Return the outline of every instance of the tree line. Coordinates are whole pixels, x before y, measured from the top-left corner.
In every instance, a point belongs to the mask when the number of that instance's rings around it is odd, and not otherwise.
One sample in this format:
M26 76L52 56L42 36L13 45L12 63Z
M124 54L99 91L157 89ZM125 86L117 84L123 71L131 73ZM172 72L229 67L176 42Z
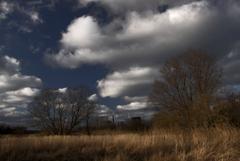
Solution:
M198 128L201 127L207 128L221 124L227 124L233 126L240 126L240 95L232 93L230 94L220 92L224 84L222 78L223 69L218 64L216 60L208 54L204 52L195 50L191 50L178 56L170 58L160 69L160 79L153 82L152 90L149 96L149 102L152 106L157 107L159 111L152 120L153 126L162 127ZM77 89L68 89L64 92L60 92L56 90L43 90L41 94L36 98L30 106L29 110L33 118L34 124L38 126L41 130L54 134L70 134L85 121L87 133L90 134L89 123L89 118L96 108L97 103L88 99L89 97L89 91L84 88L79 88ZM136 126L142 123L129 122L129 125L135 125L135 127L129 126L133 129L137 129Z
M162 128L170 128L175 127L187 129L194 128L207 128L223 124L238 127L240 127L240 94L233 92L229 94L220 90L224 84L222 78L223 71L215 59L205 52L193 50L171 58L162 65L160 69L160 78L154 82L149 97L149 104L154 107L158 108L159 112L155 114L152 120L153 127ZM90 134L90 118L93 114L98 106L97 102L89 99L90 93L88 89L84 87L78 88L69 88L63 91L59 91L58 89L44 89L31 103L28 108L32 119L31 125L44 132L56 135L70 134L80 128L84 124L88 134ZM147 128L141 121L135 121L131 122L127 122L128 124L125 129L135 129L142 130ZM116 129L114 123L109 126L113 127L110 129Z

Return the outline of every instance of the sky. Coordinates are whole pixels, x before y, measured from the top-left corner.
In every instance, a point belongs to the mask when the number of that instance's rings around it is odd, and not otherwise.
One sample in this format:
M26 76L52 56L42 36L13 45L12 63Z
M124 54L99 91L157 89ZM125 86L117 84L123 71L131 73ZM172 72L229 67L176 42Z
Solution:
M218 63L223 69L223 87L236 90L240 89L240 2L236 0L0 0L0 118L0 122L13 124L24 122L28 119L27 106L42 89L49 88L60 88L86 86L91 90L93 99L97 100L99 107L99 113L117 112L119 118L138 116L149 118L155 110L147 104L147 98L154 80L161 78L160 69L166 60L190 49L204 50L216 59Z

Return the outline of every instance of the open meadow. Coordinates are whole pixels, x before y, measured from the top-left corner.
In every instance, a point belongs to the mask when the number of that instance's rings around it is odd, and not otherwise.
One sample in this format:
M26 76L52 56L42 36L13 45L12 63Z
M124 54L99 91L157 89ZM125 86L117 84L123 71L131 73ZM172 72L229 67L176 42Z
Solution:
M202 129L188 131L176 130L164 130L139 134L129 133L116 133L94 134L90 136L86 135L58 136L44 136L32 135L20 137L14 136L5 136L0 138L0 160L3 161L240 161L240 131L236 129L223 127L225 128L214 128L206 130Z

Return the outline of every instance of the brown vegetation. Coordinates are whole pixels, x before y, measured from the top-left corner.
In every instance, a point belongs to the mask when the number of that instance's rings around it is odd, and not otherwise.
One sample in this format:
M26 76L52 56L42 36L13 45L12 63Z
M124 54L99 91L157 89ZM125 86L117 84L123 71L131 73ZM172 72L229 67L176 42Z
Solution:
M0 158L4 161L240 161L240 131L233 128L221 127L223 128L201 129L189 131L173 130L162 130L158 132L152 132L141 134L116 134L95 135L89 136L85 135L75 136L29 136L20 138L14 137L4 137L0 139Z
M164 117L170 118L170 121L174 122L174 124L183 128L209 127L211 122L212 114L211 106L215 103L216 97L216 93L219 88L219 85L221 81L221 69L217 65L216 61L207 54L203 52L195 51L190 51L177 57L172 58L167 61L162 67L160 71L161 75L161 80L156 80L153 86L152 92L148 100L155 106L160 108L164 112Z

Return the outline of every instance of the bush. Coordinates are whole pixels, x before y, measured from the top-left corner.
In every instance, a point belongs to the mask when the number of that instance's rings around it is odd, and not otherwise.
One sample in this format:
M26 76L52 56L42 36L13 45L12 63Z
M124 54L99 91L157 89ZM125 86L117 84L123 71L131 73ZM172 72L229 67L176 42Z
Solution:
M215 118L214 116L215 122L220 123L228 124L235 127L240 127L240 94L232 94L228 96L226 100L220 101L219 101L220 103L216 106L215 111Z
M170 128L174 127L187 128L193 128L206 127L204 128L214 127L220 125L225 125L235 127L239 127L240 129L240 94L232 94L224 98L219 98L217 103L214 104L211 109L195 108L191 108L188 112L190 117L186 119L185 116L188 116L183 113L185 111L177 112L172 111L164 112L162 111L155 115L153 119L153 126L159 128ZM191 120L189 122L185 121L187 120Z

